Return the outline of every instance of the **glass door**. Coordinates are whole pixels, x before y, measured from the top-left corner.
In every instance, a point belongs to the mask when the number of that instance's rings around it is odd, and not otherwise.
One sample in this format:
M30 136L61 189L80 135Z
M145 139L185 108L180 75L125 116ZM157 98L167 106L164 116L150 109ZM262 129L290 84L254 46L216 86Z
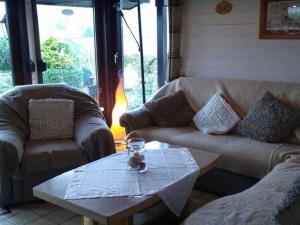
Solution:
M13 83L11 66L11 62L10 49L8 35L8 23L7 19L5 2L4 1L0 1L0 27L1 25L0 32L0 94L12 87L13 87Z
M138 20L137 7L130 10L124 10L122 11L124 15L122 26L123 34L123 46L124 68L124 78L125 92L128 99L128 104L129 110L139 107L143 104L141 80L141 70L139 48L133 35L138 39ZM144 54L145 85L146 99L148 101L158 88L157 59L157 18L155 0L151 0L150 3L145 4L141 4L142 24Z
M35 49L41 54L37 54L37 59L38 69L42 77L43 83L66 83L72 86L79 88L93 97L96 97L98 88L97 87L95 51L94 26L94 14L92 1L54 1L50 4L51 1L41 0L36 0L36 4L37 26L34 30L38 30L38 38L39 45Z

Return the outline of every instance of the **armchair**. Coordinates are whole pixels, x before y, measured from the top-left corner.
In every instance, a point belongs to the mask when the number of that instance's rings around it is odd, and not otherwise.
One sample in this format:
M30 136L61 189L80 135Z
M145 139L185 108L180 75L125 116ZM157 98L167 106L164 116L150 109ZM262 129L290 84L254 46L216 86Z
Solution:
M3 94L0 98L0 206L5 206L18 203L22 203L34 200L32 193L32 187L61 173L91 161L104 157L115 152L113 137L97 104L94 99L77 89L63 84L49 84L47 85L30 85L18 86ZM69 99L74 100L74 137L71 139L57 139L33 141L29 139L30 130L29 125L27 107L30 99L43 99L46 98Z

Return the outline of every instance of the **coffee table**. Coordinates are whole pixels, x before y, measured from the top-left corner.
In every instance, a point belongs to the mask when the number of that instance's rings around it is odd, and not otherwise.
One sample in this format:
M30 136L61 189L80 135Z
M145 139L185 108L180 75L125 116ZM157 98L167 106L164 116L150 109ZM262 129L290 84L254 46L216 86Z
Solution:
M34 196L83 216L84 225L94 225L98 224L109 225L133 225L133 215L143 211L157 204L162 203L158 196L126 197L101 198L91 199L69 200L64 199L68 184L72 177L73 169L71 171L64 173L49 180L33 188L33 192ZM200 176L212 169L218 160L220 155L213 153L197 150L189 149L200 168ZM150 142L145 145L146 149L173 147L179 147L170 144L159 142Z

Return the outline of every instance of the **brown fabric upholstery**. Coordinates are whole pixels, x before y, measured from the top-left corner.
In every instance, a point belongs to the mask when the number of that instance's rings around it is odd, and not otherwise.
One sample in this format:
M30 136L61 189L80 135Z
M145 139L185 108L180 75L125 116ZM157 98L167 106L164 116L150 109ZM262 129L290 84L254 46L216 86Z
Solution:
M26 176L30 174L43 171L47 171L55 169L60 169L65 168L76 167L88 162L87 158L87 154L71 139L61 139L57 140L30 141L26 145L22 160L21 167L22 171Z
M74 140L78 146L87 152L90 160L94 160L107 155L114 153L115 151L112 135L107 125L98 105L94 99L77 89L67 85L61 84L49 84L45 85L27 85L15 87L2 95L0 99L0 176L7 176L20 177L19 165L23 156L25 143L29 136L28 110L27 110L29 99L36 99L55 98L60 99L69 99L74 101L74 119L75 125Z

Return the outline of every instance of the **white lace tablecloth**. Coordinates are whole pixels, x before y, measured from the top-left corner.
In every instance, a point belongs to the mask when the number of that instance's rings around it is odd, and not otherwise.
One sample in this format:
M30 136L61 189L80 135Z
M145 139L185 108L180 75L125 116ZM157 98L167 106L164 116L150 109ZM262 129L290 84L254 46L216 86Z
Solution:
M143 173L128 170L128 157L127 152L117 153L75 169L73 173L73 178L69 184L65 195L65 199L76 199L106 197L136 196L157 194L166 205L178 216L180 215L192 190L199 173L199 167L190 153L187 148L166 148L168 149L147 150L144 152L147 166L147 171Z

